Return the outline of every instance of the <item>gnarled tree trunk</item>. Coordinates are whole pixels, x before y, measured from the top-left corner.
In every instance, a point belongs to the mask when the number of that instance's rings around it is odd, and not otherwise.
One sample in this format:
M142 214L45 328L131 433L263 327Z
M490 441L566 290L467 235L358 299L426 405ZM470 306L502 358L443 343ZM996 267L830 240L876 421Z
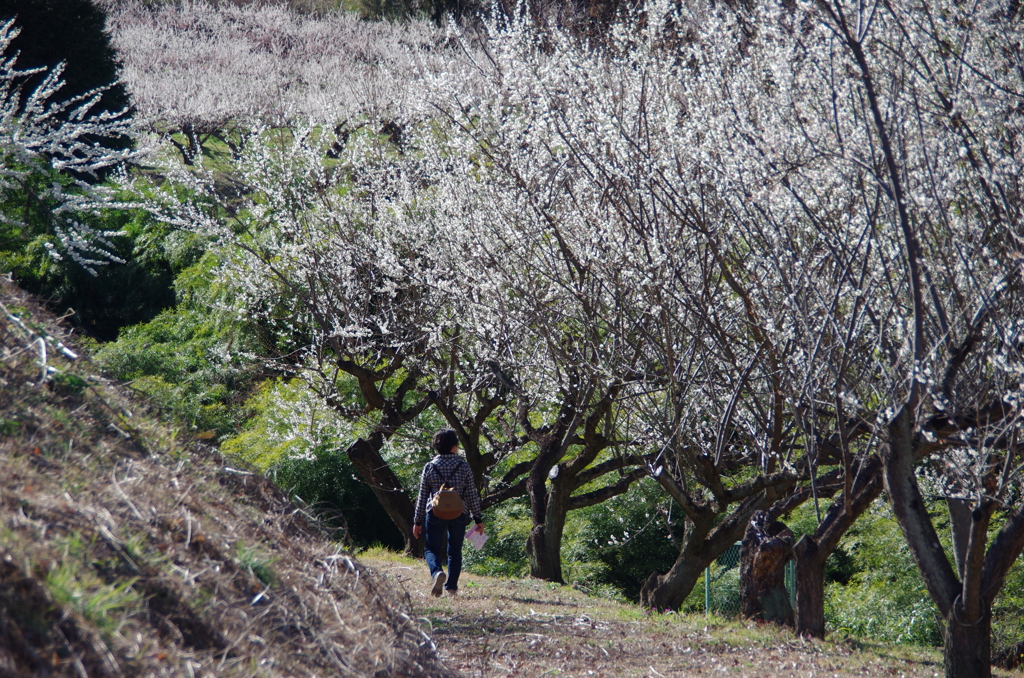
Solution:
M683 545L672 567L665 574L652 573L643 585L640 594L640 602L643 607L659 611L679 609L708 565L736 541L726 536L712 544L706 540L711 525L695 524L687 518Z
M552 479L551 488L544 494L544 511L532 511L533 523L527 542L527 552L530 559L530 573L532 577L560 583L564 582L561 564L561 544L568 508L569 495L559 478Z
M740 554L740 590L741 612L745 617L792 626L794 618L789 595L785 587L785 565L792 558L794 538L793 533L781 521L773 520L767 511L757 511L753 516L744 534Z
M772 504L781 492L788 491L795 483L795 478L784 474L758 478L742 492L733 491L723 502L696 502L663 466L652 470L652 475L687 514L687 527L679 554L670 570L664 574L652 573L641 589L640 602L645 607L658 610L676 610L682 605L700 576L711 563L742 537L753 513ZM730 497L737 499L737 503L729 502Z
M1007 571L1024 549L1024 508L1019 508L1010 515L986 551L985 547L991 516L997 504L992 501L976 502L971 514L971 528L963 564L963 578L959 578L941 546L917 483L913 468L918 456L912 433L913 413L905 405L890 422L888 446L883 448L884 480L894 512L931 596L944 618L944 653L946 678L988 678L991 674L991 602L1004 582Z
M527 492L530 499L532 524L526 547L530 563L530 575L535 578L558 582L562 582L560 555L560 542L561 532L556 524L558 509L557 502L553 502L548 490L547 481L560 456L558 452L558 442L550 443L541 450L530 471L527 481Z

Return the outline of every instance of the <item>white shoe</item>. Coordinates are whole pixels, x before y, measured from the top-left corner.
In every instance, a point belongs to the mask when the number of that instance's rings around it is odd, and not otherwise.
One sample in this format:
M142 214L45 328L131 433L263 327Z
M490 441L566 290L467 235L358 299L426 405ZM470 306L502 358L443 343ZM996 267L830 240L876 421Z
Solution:
M442 594L443 587L447 579L446 575L442 570L433 576L433 582L431 590L431 595L435 597L440 597Z
M446 593L447 597L452 598L457 598L458 596L458 590L447 590Z

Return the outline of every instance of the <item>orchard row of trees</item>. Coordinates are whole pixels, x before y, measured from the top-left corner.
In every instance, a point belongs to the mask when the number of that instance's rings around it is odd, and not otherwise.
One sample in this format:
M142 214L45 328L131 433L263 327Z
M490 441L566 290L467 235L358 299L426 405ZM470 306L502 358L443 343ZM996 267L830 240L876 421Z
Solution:
M1016 500L1021 379L1020 103L1020 19L1004 6L821 3L732 11L705 4L647 6L642 20L618 26L600 46L512 15L490 25L486 36L454 35L455 73L423 69L404 112L401 144L369 134L342 137L321 126L257 131L238 161L246 198L227 199L199 174L180 174L189 199L166 194L165 218L224 242L222 269L243 310L274 329L288 365L337 410L374 423L348 453L399 527L410 535L410 497L381 454L387 440L433 406L457 430L488 506L524 493L529 498L531 575L561 581L560 545L567 512L625 491L649 471L688 516L678 559L667 573L653 573L640 594L645 606L677 608L707 565L739 537L756 509L780 515L808 497L821 506L820 527L797 545L799 630L821 634L824 558L883 487L945 625L949 675L981 675L988 670L990 603L1024 544L1024 517ZM957 528L955 566L943 552L922 498L922 485L970 511ZM355 379L361 397L346 402L337 385Z
M825 559L861 513L884 491L945 626L947 676L989 675L991 603L1024 546L1024 514L1019 498L1023 326L1021 210L1022 34L1017 8L998 4L821 2L730 9L709 3L654 3L598 40L536 23L530 12L503 14L472 33L457 30L387 52L403 69L378 68L363 89L334 90L337 84L285 78L276 98L253 79L228 83L253 103L209 118L209 129L231 146L230 181L201 167L201 145L178 114L172 64L152 72L125 68L130 92L154 92L140 110L152 133L167 132L182 152L136 190L162 222L209 241L223 305L264 333L274 370L302 378L320 399L363 431L346 452L414 550L411 493L388 463L386 446L430 411L457 430L487 507L525 496L530 503L530 574L560 582L563 532L570 512L628 493L639 478L651 474L686 516L676 563L666 572L652 572L640 595L644 606L677 609L705 567L741 536L757 510L775 518L810 500L819 514L818 529L797 543L797 628L821 636ZM946 496L954 519L954 562L945 555L923 497ZM241 58L299 50L302 44L271 32ZM315 89L347 110L316 115L297 104ZM115 43L132 61L124 28L146 16L127 10L113 22ZM197 9L188 4L152 13L154 37L165 19Z
M300 15L279 4L213 5L203 2L169 3L153 7L128 2L110 4L111 41L121 57L122 77L129 84L139 119L177 148L186 163L192 163L210 138L226 143L237 153L244 134L258 125L286 127L298 121L335 128L338 135L345 135L374 119L396 130L416 93L407 85L427 72L462 78L470 74L453 71L444 33L424 21L392 24L364 22L352 14Z

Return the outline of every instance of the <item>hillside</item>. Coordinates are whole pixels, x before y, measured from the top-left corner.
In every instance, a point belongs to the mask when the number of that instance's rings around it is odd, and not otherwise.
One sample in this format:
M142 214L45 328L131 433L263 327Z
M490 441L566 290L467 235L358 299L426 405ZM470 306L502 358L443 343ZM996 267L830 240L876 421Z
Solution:
M5 279L0 281L0 511L0 676L449 676L419 623L410 618L407 598L347 554L263 477L234 468L212 448L159 424L140 403L100 377L58 323L34 301Z
M936 676L942 670L938 652L844 638L809 642L771 626L676 614L648 614L631 605L590 597L573 588L532 580L495 579L464 572L459 600L430 598L423 563L385 552L347 553L265 478L237 468L207 444L162 425L126 390L98 376L85 355L43 306L5 279L0 281L0 471L6 480L0 490L0 676L460 676L667 676L724 674L738 676Z

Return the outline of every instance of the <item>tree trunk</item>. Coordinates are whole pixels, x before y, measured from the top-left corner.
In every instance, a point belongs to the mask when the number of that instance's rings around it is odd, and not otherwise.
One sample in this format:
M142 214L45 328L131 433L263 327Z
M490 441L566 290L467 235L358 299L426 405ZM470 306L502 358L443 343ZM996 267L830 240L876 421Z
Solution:
M965 584L960 581L940 543L915 477L914 465L917 460L913 443L912 414L906 404L890 422L887 445L882 447L886 489L895 515L931 597L944 616L944 659L947 678L987 678L991 676L990 613L991 598L985 599L980 591L991 587L993 597L1001 582L985 581L985 573L977 570L983 566L998 579L1008 566L995 552L1000 544L1007 544L1006 557L1020 555L1019 534L1012 523L1019 513L1014 515L999 533L990 553L972 562L970 556L965 564ZM965 602L973 608L973 615L965 611Z
M669 571L662 575L653 572L641 588L640 599L641 605L645 608L661 611L678 610L682 605L705 569L719 554L710 557L702 556L702 549L690 547L687 542ZM703 535L696 543L703 543Z
M554 582L564 583L560 555L562 537L568 509L568 492L559 478L557 477L552 480L550 489L546 493L544 499L544 511L540 515L542 522L537 522L538 512L534 512L534 523L527 542L527 550L530 560L530 573L532 577Z
M697 580L711 562L721 555L743 535L753 513L774 501L776 487L771 487L747 497L729 513L712 506L699 506L688 499L685 493L668 473L656 472L653 476L681 506L688 505L687 516L687 528L679 554L670 570L663 575L652 573L641 589L640 600L642 606L658 610L678 610L690 593Z
M526 546L526 550L530 563L530 576L542 580L562 583L562 577L559 554L552 553L545 525L535 525L531 529Z
M713 525L717 514L711 511L706 512L696 521L689 517L682 547L672 567L664 574L652 573L643 586L640 593L640 602L643 607L660 611L679 610L708 566L736 542L742 535L751 513L756 507L752 507L749 512L742 507L737 507L736 511L717 525Z
M781 521L773 520L767 511L757 511L752 517L744 535L741 549L740 576L740 591L741 613L748 618L763 620L791 626L793 622L793 610L785 584L785 565L792 558L794 535Z
M825 564L828 553L820 550L816 541L805 534L794 547L795 563L795 583L796 595L795 628L798 635L823 638L825 632L824 597Z
M953 606L951 614L945 619L945 634L944 651L945 673L946 678L991 678L991 613L990 606L984 606L980 619L968 624L964 617L965 611L959 601Z
M798 634L823 639L825 630L824 613L824 585L826 561L845 533L881 493L883 485L881 459L873 454L845 471L856 474L849 485L849 493L844 491L832 504L813 535L804 535L794 548L796 564L795 580L796 596L795 625Z
M374 446L363 438L359 438L348 447L347 453L356 469L371 488L379 501L402 534L405 542L405 555L418 558L423 556L423 540L413 539L412 529L415 507L400 481Z

